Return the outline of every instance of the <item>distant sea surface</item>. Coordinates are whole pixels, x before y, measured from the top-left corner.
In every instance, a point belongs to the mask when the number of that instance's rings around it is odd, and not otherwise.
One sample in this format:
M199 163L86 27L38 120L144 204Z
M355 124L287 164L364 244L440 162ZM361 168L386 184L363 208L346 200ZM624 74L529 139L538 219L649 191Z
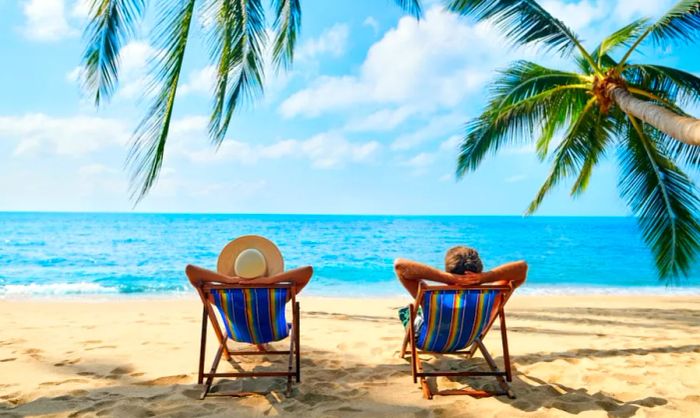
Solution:
M529 217L373 216L151 214L68 213L12 213L0 213L0 298L32 296L55 297L103 294L148 296L192 292L184 274L184 266L189 263L215 270L218 252L230 240L243 234L259 234L272 239L281 249L287 268L312 265L316 273L306 292L317 295L362 297L400 295L403 291L393 273L392 264L396 257L413 259L442 268L445 249L459 244L477 247L487 269L509 261L525 259L530 267L527 281L521 293L547 294L610 293L655 294L700 294L700 266L696 265L690 276L670 284L659 281L650 251L643 242L635 220L630 218L570 217Z

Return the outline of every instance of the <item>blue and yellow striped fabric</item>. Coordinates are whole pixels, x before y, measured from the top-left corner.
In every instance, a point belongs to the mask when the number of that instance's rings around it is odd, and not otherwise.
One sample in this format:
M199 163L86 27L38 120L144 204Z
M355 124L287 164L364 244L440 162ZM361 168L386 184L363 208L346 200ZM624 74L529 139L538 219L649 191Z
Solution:
M289 335L289 327L286 321L285 312L285 305L289 289L283 288L245 288L243 289L211 289L212 301L217 308L223 320L228 337L235 341L254 344L262 344L283 339Z
M493 290L436 290L426 292L423 297L422 308L424 315L424 322L418 331L417 346L422 351L445 353L461 350L471 345L491 319L493 310L497 307L496 301L499 291Z

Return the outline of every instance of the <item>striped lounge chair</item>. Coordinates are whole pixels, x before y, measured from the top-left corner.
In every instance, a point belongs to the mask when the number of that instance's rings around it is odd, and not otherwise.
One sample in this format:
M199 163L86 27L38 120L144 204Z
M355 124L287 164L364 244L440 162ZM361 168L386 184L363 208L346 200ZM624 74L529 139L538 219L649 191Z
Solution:
M247 396L254 392L210 392L214 378L271 377L287 377L286 395L291 395L292 378L300 382L299 325L299 304L296 300L296 290L292 284L260 285L228 285L209 283L202 284L198 290L204 304L202 323L198 377L198 384L205 384L200 399L210 396ZM216 373L222 356L231 363L235 357L253 355L287 355L289 359L288 367L285 371L236 372ZM288 337L290 341L290 349L283 351L263 351L255 350L233 351L226 345L229 339L238 342L258 345L282 340ZM209 372L205 374L204 369L208 322L210 322L219 342L219 347ZM285 305L288 299L292 302L292 323L287 323L285 315Z
M479 397L498 395L507 395L511 398L516 398L509 385L512 380L504 311L504 304L513 292L512 286L427 286L421 284L414 304L409 306L410 318L400 356L405 358L409 344L414 384L420 381L424 397L431 400L434 394L445 395L459 395L463 394ZM491 371L424 371L419 355L423 353L463 355L470 359L478 349L482 353ZM468 388L457 390L446 390L432 393L426 378L439 376L495 376L502 391L490 392ZM483 339L495 321L496 317L500 317L500 326L505 371L499 370L493 358L484 345ZM416 318L419 307L422 312L422 320L417 325Z

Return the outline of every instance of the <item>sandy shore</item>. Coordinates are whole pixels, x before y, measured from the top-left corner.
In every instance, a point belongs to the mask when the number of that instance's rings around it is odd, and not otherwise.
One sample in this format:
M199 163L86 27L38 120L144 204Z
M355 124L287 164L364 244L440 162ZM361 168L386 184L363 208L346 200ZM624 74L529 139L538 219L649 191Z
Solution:
M383 299L363 300L302 297L302 383L295 387L293 397L285 399L280 379L222 383L228 389L263 390L271 387L269 395L244 398L213 398L197 401L196 371L201 307L197 299L115 300L98 303L71 301L0 301L0 416L205 416L303 415L311 416L569 416L700 416L700 297L542 296L515 296L509 304L509 337L515 372L513 386L518 398L497 397L482 399L454 396L423 400L419 387L411 382L409 361L397 358L403 332L395 311L409 299ZM440 389L460 387L467 383L483 388L495 387L489 378L451 380L441 377L436 383ZM244 362L243 368L280 366L285 362L266 358ZM499 363L502 359L498 335L492 332L486 342ZM441 361L479 368L483 360L479 357L467 362L451 359Z

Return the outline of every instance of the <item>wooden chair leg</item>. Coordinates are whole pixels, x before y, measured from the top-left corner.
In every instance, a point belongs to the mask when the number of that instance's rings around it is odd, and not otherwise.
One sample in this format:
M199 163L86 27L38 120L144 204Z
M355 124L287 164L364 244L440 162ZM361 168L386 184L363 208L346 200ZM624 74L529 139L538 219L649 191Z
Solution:
M198 368L198 380L197 384L203 384L203 379L204 367L206 347L206 338L208 322L208 319L206 307L203 308L202 327L201 331L200 352Z
M424 399L428 400L432 400L433 399L433 395L430 388L426 378L425 377L421 377L420 381L421 385L421 387Z
M505 315L502 306L499 311L502 342L502 346L504 359L504 367L506 375L506 379L508 382L512 382L512 373L509 352L507 337L507 333Z
M295 348L294 328L293 326L291 331L292 335L290 335L290 341L288 363L288 372L287 379L286 396L290 398L292 389L291 387L292 383L292 376L294 375L293 368L293 360Z
M492 371L495 372L500 372L494 359L480 340L477 340L478 347ZM496 376L496 378L503 391L503 394L506 394L510 399L515 399L516 397L510 386L506 380L501 376Z
M417 370L419 361L416 347L414 323L415 319L415 309L413 305L410 305L409 309L410 309L409 337L409 343L411 347L411 352L412 360L411 358L412 371L412 375L414 383L417 383Z
M294 306L296 310L296 329L294 335L295 342L294 347L295 345L296 366L295 364L296 370L296 382L299 383L300 381L300 305L297 301Z
M208 393L212 385L213 380L221 358L224 351L225 345L225 340L220 346L215 356L209 375L206 380L204 389L200 397L200 401L204 399Z
M405 332L405 333L400 353L400 358L405 358L410 336L410 332L408 328L407 328Z

